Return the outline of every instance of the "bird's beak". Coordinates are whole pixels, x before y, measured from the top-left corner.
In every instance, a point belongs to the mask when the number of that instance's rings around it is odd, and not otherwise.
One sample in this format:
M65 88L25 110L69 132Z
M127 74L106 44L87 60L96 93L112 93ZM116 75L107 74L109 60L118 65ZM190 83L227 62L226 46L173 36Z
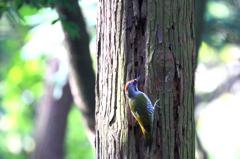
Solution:
M138 76L135 80L138 82L141 76L142 75Z

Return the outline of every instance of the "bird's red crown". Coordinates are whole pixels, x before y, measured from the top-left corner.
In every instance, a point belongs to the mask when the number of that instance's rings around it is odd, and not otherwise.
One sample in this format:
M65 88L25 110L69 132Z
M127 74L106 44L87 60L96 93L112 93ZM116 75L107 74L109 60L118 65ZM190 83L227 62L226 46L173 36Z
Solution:
M128 90L129 83L134 81L134 79L131 79L133 80L128 81L125 86L125 91L129 91Z

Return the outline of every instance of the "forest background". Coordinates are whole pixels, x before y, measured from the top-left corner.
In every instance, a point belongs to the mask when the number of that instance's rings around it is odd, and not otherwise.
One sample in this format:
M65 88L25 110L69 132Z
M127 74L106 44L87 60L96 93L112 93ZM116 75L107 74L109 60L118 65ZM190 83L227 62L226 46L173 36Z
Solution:
M0 140L0 158L7 159L24 159L29 157L36 147L36 142L33 135L40 129L36 129L37 118L37 114L42 111L39 107L48 99L43 96L51 88L54 99L60 99L66 91L65 87L68 82L69 64L65 42L64 33L61 24L65 19L59 19L57 11L49 4L38 6L19 0L17 1L6 1L0 2ZM240 19L240 1L234 0L207 0L205 8L204 19L201 45L198 51L198 66L195 75L196 79L195 86L195 110L196 132L196 158L201 159L225 159L227 158L236 159L240 158L240 129L239 124L240 118L239 114L240 110L240 49L239 45L240 41L239 37ZM87 132L83 117L75 105L71 105L72 101L69 101L69 113L66 109L66 130L64 142L61 142L66 159L71 159L84 158L88 159L95 158L94 148L86 134ZM83 13L90 39L90 50L94 69L96 72L96 28L97 1L93 0L80 0L79 4ZM72 36L76 35L77 30L75 25L66 23L64 29L70 32ZM50 82L52 87L46 86ZM199 21L196 17L195 22Z

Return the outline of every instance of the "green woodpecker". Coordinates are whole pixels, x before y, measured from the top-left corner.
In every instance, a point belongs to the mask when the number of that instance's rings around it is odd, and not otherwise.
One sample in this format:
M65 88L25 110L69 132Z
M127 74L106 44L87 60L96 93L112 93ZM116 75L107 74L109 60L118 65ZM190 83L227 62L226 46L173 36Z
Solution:
M150 100L147 95L140 91L139 91L137 86L138 84L138 80L139 80L141 76L140 76L135 79L128 81L125 86L125 90L127 95L128 95L129 101L129 106L132 113L135 118L138 122L142 131L144 138L146 142L147 146L151 147L152 141L152 132L154 116L154 112L155 106L158 100L156 102L153 106Z

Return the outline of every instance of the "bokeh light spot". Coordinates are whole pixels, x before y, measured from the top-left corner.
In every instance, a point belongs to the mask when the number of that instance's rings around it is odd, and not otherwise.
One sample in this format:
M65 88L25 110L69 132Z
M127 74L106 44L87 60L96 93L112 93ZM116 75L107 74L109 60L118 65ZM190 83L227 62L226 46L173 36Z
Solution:
M20 83L21 82L23 78L23 74L21 69L17 66L14 66L9 72L9 78L12 82L16 83Z

